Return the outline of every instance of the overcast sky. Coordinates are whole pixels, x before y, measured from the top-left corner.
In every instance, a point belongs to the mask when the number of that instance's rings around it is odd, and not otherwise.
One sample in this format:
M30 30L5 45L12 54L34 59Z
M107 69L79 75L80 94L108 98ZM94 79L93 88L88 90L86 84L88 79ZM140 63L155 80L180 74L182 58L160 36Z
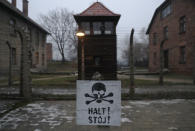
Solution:
M132 27L135 28L135 35L138 35L140 30L144 27L147 28L150 22L155 10L164 0L99 0L101 2L108 8L115 13L121 14L121 18L117 27L118 41L118 45L123 40L125 36L129 35L130 31ZM75 14L80 13L90 6L92 4L98 0L30 0L29 1L29 15L33 20L37 21L40 14L46 14L51 10L58 8L65 8L75 13ZM22 7L22 0L17 0L17 5L20 10Z
M138 31L143 27L147 27L150 21L155 10L164 0L99 0L101 2L112 11L116 13L121 14L121 18L118 25L117 29L120 34L129 33L131 28L133 27ZM58 8L66 8L70 11L72 11L75 13L79 13L86 9L87 8L92 4L98 0L30 0L29 1L29 16L36 21L39 14L47 14L48 11L51 10ZM22 5L22 0L17 0L18 2L17 6L21 9Z

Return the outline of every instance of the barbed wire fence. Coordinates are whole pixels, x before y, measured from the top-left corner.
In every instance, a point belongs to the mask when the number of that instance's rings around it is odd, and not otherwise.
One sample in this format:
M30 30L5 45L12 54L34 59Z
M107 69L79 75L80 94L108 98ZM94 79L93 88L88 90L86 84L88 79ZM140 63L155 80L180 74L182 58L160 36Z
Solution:
M1 32L0 30L0 36L1 45L2 48L3 43L4 45L5 50L4 50L1 49L1 53L0 51L1 56L5 56L6 62L7 63L2 63L0 64L4 64L8 66L9 58L10 60L8 53L9 55L9 48L6 43L5 39L2 37L5 37L7 34L11 39L13 39L9 36L11 32L10 31L9 32L10 28L4 29L6 28L0 28ZM124 40L125 36L129 35L130 33L128 29L127 28L129 27L119 27L116 32L117 38L117 42L119 46L118 45L118 50L122 50L120 51L123 52L123 48L121 46L127 45L130 43L125 43ZM7 75L2 75L2 72L0 76L1 85L3 85L8 86L9 84L10 83L8 78L9 70L5 71ZM189 42L187 43L186 44L186 52L188 52L188 55L186 57L187 60L189 55L189 57L191 57L195 54L192 52L195 52L194 49L189 47L195 43L191 43ZM20 73L15 73L12 78L12 84L18 86L16 85L20 85ZM139 37L139 35L145 35L145 32L141 32L142 30L141 26L140 28L135 29L135 33L134 31L135 37ZM176 44L172 46L169 46L169 51L176 50L180 51L179 50L180 46L179 44ZM177 31L173 31L169 30L170 36L173 33L178 33ZM113 38L103 38L99 37L101 38L94 38L94 40L97 39L115 39ZM19 53L17 53L17 57L16 60L19 61L21 61L18 59L21 54ZM163 36L163 32L161 33L156 33L157 35L162 36ZM159 39L156 46L160 46L160 39ZM192 67L193 70L195 70L194 67L195 63ZM192 64L194 63L194 59L192 59ZM11 70L16 70L12 67L13 69ZM151 41L150 44L152 44ZM149 51L151 54L150 50ZM13 41L12 43L14 43ZM191 50L193 49L193 51ZM193 79L195 79L194 77Z

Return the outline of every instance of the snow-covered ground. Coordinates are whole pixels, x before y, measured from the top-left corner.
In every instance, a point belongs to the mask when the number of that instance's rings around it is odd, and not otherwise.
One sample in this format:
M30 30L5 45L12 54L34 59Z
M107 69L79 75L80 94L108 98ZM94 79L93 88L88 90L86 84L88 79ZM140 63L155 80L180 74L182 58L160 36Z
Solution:
M0 114L2 114L11 109L14 104L18 102L17 100L0 100Z
M121 123L122 123L121 127L125 127L129 129L133 127L139 126L143 128L150 126L151 129L160 126L164 128L164 131L172 130L176 130L181 128L181 126L190 126L195 131L195 126L191 125L195 119L195 100L175 99L177 100L155 100L151 101L147 100L143 101L122 101ZM60 129L65 126L69 126L72 130L76 127L76 115L75 117L76 112L75 101L38 101L29 104L23 107L18 108L10 112L0 119L0 130L6 131L7 130L13 130L24 131L26 128L29 131L40 131ZM112 130L118 129L117 127ZM182 121L184 123L180 125ZM142 124L139 123L144 123Z
M0 120L1 126L0 124L0 129L4 127L8 127L12 129L17 129L18 125L19 127L21 123L26 123L34 127L38 126L42 124L46 124L47 125L51 128L53 128L62 124L62 122L66 121L67 122L72 122L73 118L75 118L71 115L70 117L67 111L59 104L55 104L49 105L46 104L41 102L41 103L38 102L36 103L29 104L24 107L21 107L13 111L6 115L2 118Z

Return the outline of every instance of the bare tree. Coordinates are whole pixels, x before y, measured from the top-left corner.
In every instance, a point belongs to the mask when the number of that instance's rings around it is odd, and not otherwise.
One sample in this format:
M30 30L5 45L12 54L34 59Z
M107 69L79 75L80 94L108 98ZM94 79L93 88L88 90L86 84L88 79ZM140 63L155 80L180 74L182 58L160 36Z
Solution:
M75 36L76 28L76 23L73 17L73 13L70 12L65 9L56 9L51 11L46 15L41 14L39 18L42 26L50 33L50 40L56 45L59 52L61 56L62 60L62 62L65 62L66 60L66 56L65 54L69 53L69 56L74 56L76 57L77 42L77 38ZM67 53L64 52L67 51Z
M149 44L149 37L150 36L146 35L146 28L144 27L139 31L139 35L140 43Z
M145 35L145 30L146 32L145 28L142 28L140 32L138 32L138 35L136 39L134 36L134 58L135 62L146 60L147 62L148 58L148 37L149 36ZM128 45L129 41L129 36L126 36L124 39L125 46L121 49L123 50L122 54L122 58L129 63L129 43Z
M124 46L122 48L121 46L122 54L122 59L128 62L125 63L128 64L129 64L129 36L128 35L126 36L125 37L123 41Z

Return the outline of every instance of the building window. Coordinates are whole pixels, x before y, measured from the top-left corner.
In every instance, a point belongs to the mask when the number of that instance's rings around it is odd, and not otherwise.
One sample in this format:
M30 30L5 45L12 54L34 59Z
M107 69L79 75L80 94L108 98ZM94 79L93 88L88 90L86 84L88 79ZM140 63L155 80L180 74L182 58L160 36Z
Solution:
M16 30L15 32L16 24L16 20L14 19L10 19L9 21L10 31L10 35L14 37L16 37Z
M42 66L46 65L45 64L45 56L46 55L42 54Z
M39 31L37 31L36 34L36 46L39 47L40 36L39 35Z
M183 46L181 47L180 48L180 59L179 63L181 64L185 64L186 62L186 48L187 47Z
M156 65L157 63L157 53L155 51L153 54L153 64Z
M33 67L32 58L32 53L33 52L29 51L29 55L30 65L31 69Z
M42 47L45 47L46 39L46 37L43 33L42 35Z
M31 43L32 41L32 32L31 28L28 27L29 33L29 39Z
M171 14L172 8L171 7L171 3L170 3L162 9L161 14L161 18L164 18Z
M165 41L167 38L168 40L168 27L166 27L168 26L164 27L163 32Z
M12 61L12 65L16 65L16 48L11 48L11 56L12 60L10 61Z
M105 22L105 34L113 34L114 32L114 23L112 22Z
M90 22L82 22L81 25L82 30L84 31L86 35L90 35Z
M39 53L37 51L35 54L36 61L36 65L40 64L39 63Z
M180 18L179 23L179 33L183 33L186 32L186 17L184 16Z
M14 19L10 19L9 21L9 25L14 28L15 28L16 24L16 21Z
M93 34L96 35L100 35L101 33L101 29L102 23L100 22L93 22Z
M157 33L154 33L153 36L153 44L156 45L157 43Z

